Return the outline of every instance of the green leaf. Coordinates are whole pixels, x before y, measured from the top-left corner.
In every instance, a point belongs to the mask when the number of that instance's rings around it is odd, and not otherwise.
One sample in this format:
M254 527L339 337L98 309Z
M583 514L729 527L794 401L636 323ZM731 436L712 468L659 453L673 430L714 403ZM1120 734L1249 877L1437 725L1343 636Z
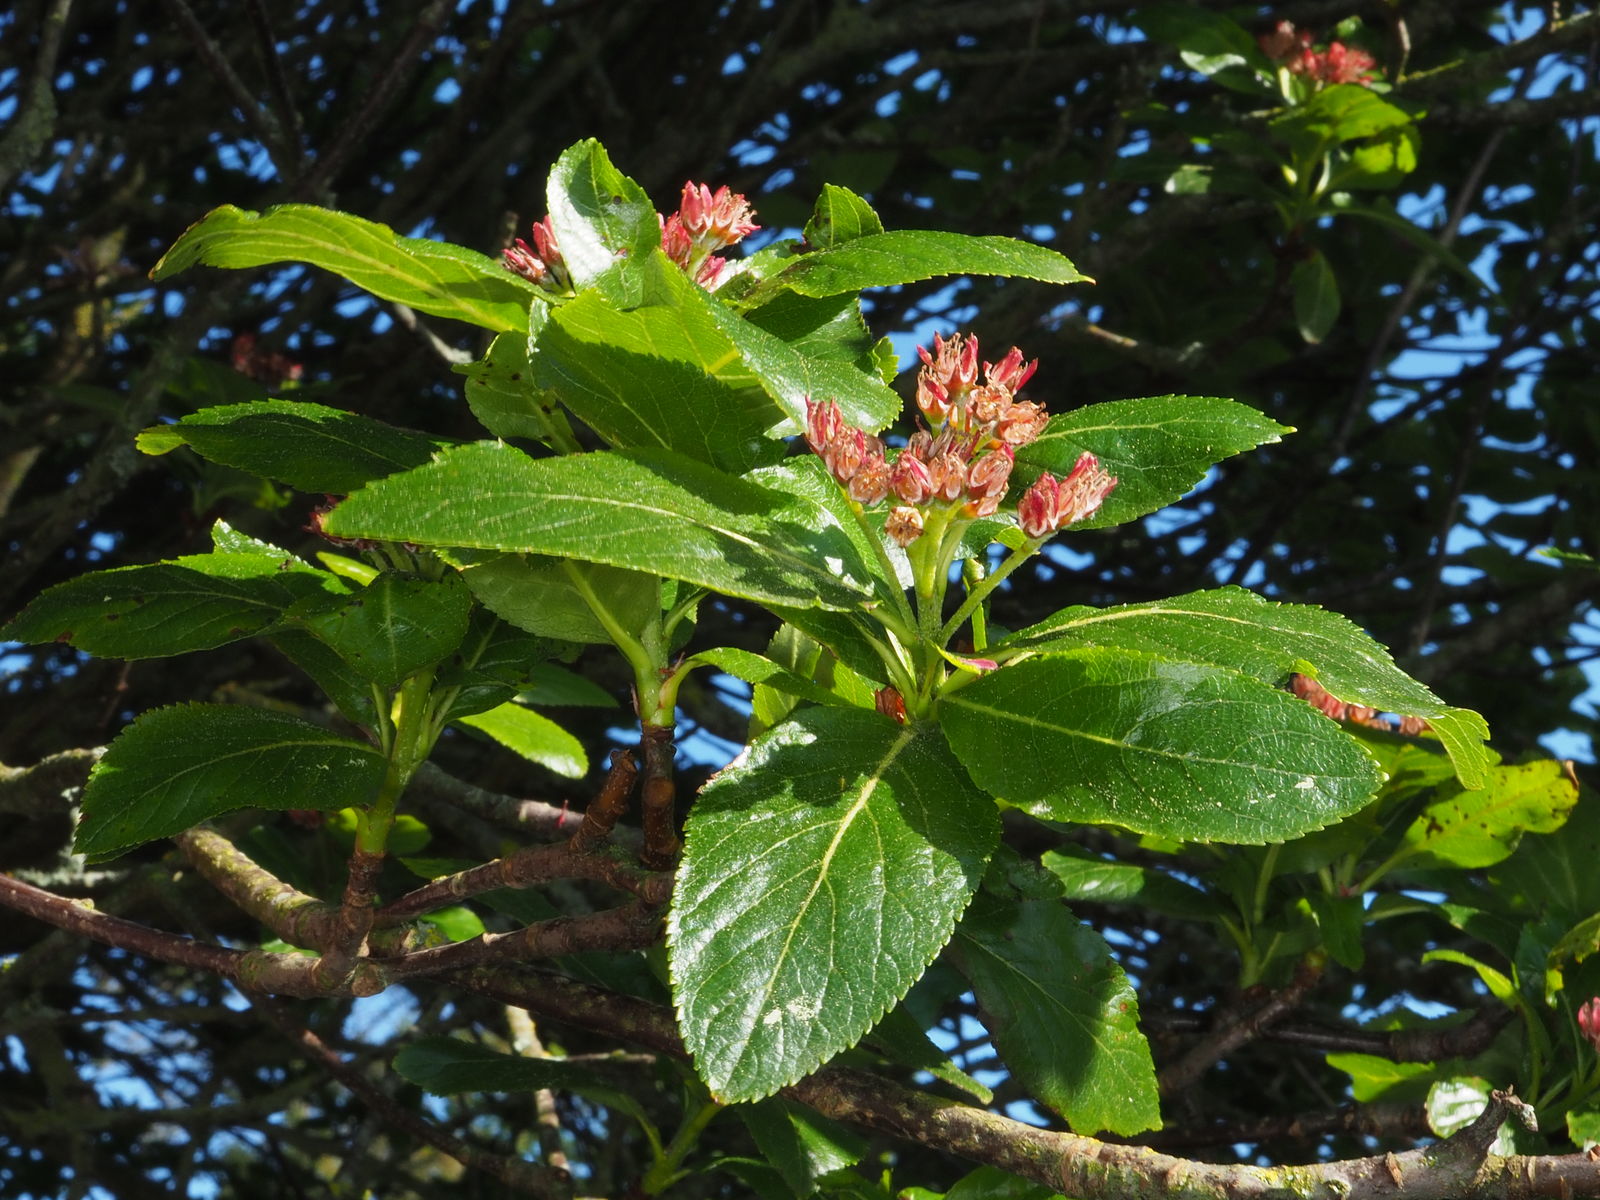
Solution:
M1360 188L1365 189L1390 188L1399 184L1418 165L1421 141L1420 132L1414 123L1387 129L1351 150L1347 162L1335 170L1329 181L1329 189Z
M554 649L550 640L529 634L502 621L483 606L472 610L467 633L451 658L440 667L436 677L435 693L455 689L444 719L485 711L509 700L530 682Z
M1312 250L1310 255L1296 263L1291 275L1293 306L1298 329L1304 341L1313 345L1321 342L1337 321L1341 306L1338 283L1330 265L1320 251Z
M410 1042L400 1050L391 1064L398 1074L427 1092L440 1095L480 1092L515 1092L546 1089L586 1092L597 1080L591 1069L556 1058L536 1058L505 1054L452 1037L425 1037Z
M1065 846L1041 855L1041 865L1060 882L1065 900L1127 904L1170 915L1193 919L1202 919L1221 914L1221 906L1214 896L1159 869L1098 857L1077 847Z
M869 1146L866 1141L845 1127L800 1104L778 1098L770 1098L751 1105L739 1106L736 1111L755 1141L764 1159L780 1172L785 1182L799 1200L805 1200L816 1192L819 1179L830 1172L854 1165L864 1157Z
M1067 1118L1076 1133L1091 1134L1102 1129L1129 1136L1162 1125L1151 1050L1139 1030L1136 994L1098 933L1077 921L1061 901L996 895L986 888L975 899L957 929L954 946L956 964L972 984L985 1022L1010 1070L1031 1094Z
M286 484L302 492L345 494L376 478L426 463L439 444L434 439L348 412L308 402L269 400L202 409L174 423L145 429L136 437L139 450L156 456L186 445L206 459Z
M479 443L446 451L428 466L375 483L349 497L329 515L324 528L337 535L574 557L683 580L721 592L766 603L847 608L857 605L869 577L846 534L816 505L769 490L676 455L600 452L534 460L504 444Z
M161 657L217 647L261 632L278 622L287 608L301 600L342 590L334 577L311 567L290 553L267 547L270 552L216 553L181 557L173 561L88 573L48 588L0 631L0 638L29 643L59 641L96 656L130 659Z
M481 936L487 931L482 920L469 906L454 905L431 911L418 917L419 921L434 927L446 942L460 942Z
M1007 638L991 649L997 654L1026 648L1055 649L1093 645L1111 645L1230 668L1269 682L1285 682L1290 673L1312 674L1336 698L1382 711L1426 718L1446 748L1465 787L1479 786L1495 759L1482 743L1489 733L1478 713L1446 707L1432 692L1397 668L1387 651L1346 618L1314 606L1273 603L1241 588L1227 587L1146 603L1099 609L1073 606Z
M487 711L456 718L457 723L479 730L514 752L559 774L571 778L581 778L588 773L588 761L582 743L556 723L518 704L507 702Z
M667 449L738 474L769 455L773 444L763 436L784 414L750 372L707 308L719 305L656 251L651 253L662 301L623 311L593 291L559 307L538 335L532 358L537 386L554 392L571 412L617 449Z
M377 727L377 715L370 682L349 666L332 647L302 628L287 627L274 630L268 639L274 647L310 678L344 716L359 726L371 730Z
M1586 1102L1567 1111L1565 1117L1568 1136L1572 1142L1582 1149L1587 1150L1600 1142L1600 1096L1591 1096Z
M884 233L882 222L868 202L847 188L831 184L824 184L811 217L804 229L805 240L814 248L825 249L865 236Z
M920 1023L910 1013L906 1002L894 1006L869 1034L863 1043L894 1063L922 1071L971 1095L983 1105L989 1105L995 1097L992 1090L953 1064L949 1058L930 1038Z
M569 569L560 559L504 553L467 566L462 575L474 595L497 616L520 629L546 637L584 644L610 644L611 636L590 607L569 572L576 572L587 587L605 600L609 610L625 628L639 629L658 611L659 579L655 576L592 563L572 563Z
M1383 99L1371 89L1359 84L1340 84L1319 90L1305 104L1291 108L1270 119L1269 126L1275 134L1298 144L1317 145L1319 139L1342 142L1371 137L1387 131L1412 124L1414 119L1410 114Z
M1550 967L1560 967L1571 961L1580 963L1600 950L1600 913L1596 913L1571 927L1556 943L1549 952L1547 961Z
M1572 808L1566 824L1555 834L1524 837L1514 855L1490 872L1490 880L1497 893L1519 898L1530 911L1555 915L1574 923L1600 911L1600 873L1594 866L1600 859L1600 804L1591 792L1583 791L1586 798Z
M586 677L550 663L546 663L534 668L518 697L521 703L550 707L590 707L613 708L617 706L617 698Z
M970 785L935 733L856 709L809 709L755 742L746 765L722 772L704 790L690 813L669 924L671 969L682 1034L703 1080L726 1101L759 1099L800 1078L843 1049L853 1046L913 984L944 944L976 886L999 834L993 802Z
M904 284L946 275L983 275L1027 278L1061 284L1091 281L1058 252L1031 243L1004 237L979 237L943 232L902 230L863 235L799 257L761 287L762 294L784 287L814 298L856 292L871 288Z
M525 330L533 288L488 257L452 244L399 236L389 227L345 213L302 204L283 204L255 213L227 205L217 208L188 229L153 268L151 278L159 283L196 264L227 268L245 268L292 261L305 262L332 271L380 299L398 302L418 311L502 331Z
M1052 417L1040 438L1018 451L1015 482L1024 486L1046 470L1060 477L1071 471L1080 454L1089 450L1119 482L1096 514L1072 527L1075 531L1123 524L1174 503L1200 482L1211 465L1234 454L1274 441L1292 430L1243 405L1221 398L1168 396L1099 403Z
M385 688L397 687L407 676L436 664L458 648L466 634L471 606L471 593L453 575L435 582L387 571L362 590L333 602L321 601L302 606L293 616L311 633L331 646L357 673Z
M1361 749L1321 714L1287 694L1231 671L1107 647L1047 655L1004 666L943 700L943 728L968 772L988 789L1036 816L1065 821L1115 824L1140 833L1190 840L1255 844L1286 840L1333 822L1363 806L1377 790L1379 774Z
M764 686L821 705L843 705L847 702L833 692L798 674L756 653L736 648L724 647L700 651L684 661L683 666L710 665L750 684Z
M1496 968L1462 952L1448 949L1436 949L1425 952L1420 960L1425 963L1437 961L1447 962L1468 967L1475 971L1492 996L1509 1006L1515 1007L1519 1000L1516 987L1510 978Z
M623 303L637 303L642 289L631 267L661 245L658 213L642 187L614 167L600 142L586 138L564 151L550 172L547 184L548 213L564 259L576 286L581 290L619 268L611 277L613 298Z
M874 433L896 420L904 404L878 373L873 345L860 315L858 298L852 293L815 299L783 291L743 319L716 298L695 289L707 316L737 349L743 365L765 389L788 419L777 430L796 432L803 430L807 397L837 400L846 421Z
M1326 1054L1327 1065L1350 1075L1352 1098L1359 1103L1369 1103L1382 1099L1389 1103L1413 1103L1421 1101L1427 1093L1437 1069L1434 1063L1400 1063L1378 1056L1356 1053Z
M1311 892L1303 900L1316 922L1329 955L1338 963L1352 970L1360 970L1364 962L1363 932L1367 920L1362 896L1333 896L1319 892Z
M1454 788L1425 807L1405 831L1394 855L1412 865L1469 868L1485 867L1503 861L1515 851L1523 832L1548 833L1560 828L1577 799L1578 790L1553 759L1491 769L1482 789L1466 791Z
M473 363L455 365L452 369L466 377L463 391L472 413L488 432L500 438L525 438L547 443L551 440L557 400L535 384L533 370L529 362L528 337L525 333L505 333L495 338L484 358ZM530 312L541 315L540 328L548 320L544 306L537 306Z
M385 758L372 746L346 739L294 716L270 710L222 705L188 704L148 711L117 736L93 770L83 792L82 818L74 837L74 850L96 860L109 858L140 844L179 833L213 817L242 808L337 810L348 805L370 805L385 772Z

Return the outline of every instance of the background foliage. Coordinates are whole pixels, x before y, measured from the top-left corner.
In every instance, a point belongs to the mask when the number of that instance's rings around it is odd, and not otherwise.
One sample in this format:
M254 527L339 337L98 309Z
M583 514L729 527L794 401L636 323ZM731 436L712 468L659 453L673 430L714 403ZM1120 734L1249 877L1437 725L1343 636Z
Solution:
M727 183L751 196L768 228L798 228L828 181L869 195L888 226L1022 236L1057 247L1100 284L1063 293L1013 279L874 293L877 333L976 327L989 347L1018 343L1045 364L1035 386L1057 412L1081 402L1173 394L1233 396L1299 433L1219 468L1189 501L1139 525L1079 536L996 616L1018 629L1069 603L1126 604L1229 582L1348 613L1449 702L1483 711L1508 762L1562 725L1587 732L1579 695L1599 574L1536 558L1537 546L1594 551L1596 216L1594 17L1511 5L1314 3L1228 9L1255 32L1281 16L1322 31L1360 11L1364 42L1421 116L1417 168L1369 205L1425 226L1476 279L1398 236L1394 220L1331 215L1288 231L1249 145L1263 134L1262 102L1179 59L1180 17L1088 2L920 3L428 5L410 23L347 3L268 12L266 6L76 7L58 0L6 14L0 174L6 185L0 527L4 611L81 570L203 553L214 518L281 544L310 547L306 509L288 493L180 451L152 459L134 448L137 430L208 403L270 394L228 366L241 334L257 338L257 374L301 373L297 395L443 437L474 436L452 361L485 349L463 326L382 306L313 269L189 274L155 288L144 275L183 228L216 206L312 201L493 253L543 211L544 169L569 142L596 135L662 205L686 176ZM228 1195L289 1195L339 1157L342 1187L442 1188L455 1165L404 1145L306 1059L285 1056L281 1029L235 1015L220 984L15 921L0 936L22 966L5 973L4 1174L7 1192L47 1195L90 1179L131 1197L202 1175ZM1418 1086L1322 1062L1337 1029L1353 1055L1384 1050L1348 1022L1410 996L1471 1016L1484 1006L1479 973L1423 951L1483 954L1467 933L1455 947L1419 909L1326 945L1338 965L1301 994L1305 1051L1247 1046L1170 1103L1165 1145L1294 1161L1424 1132ZM247 642L151 666L85 659L66 646L8 654L0 763L104 744L137 711L196 698L302 705L314 696L274 653ZM1183 882L1122 849L1128 874L1068 893L1121 952L1166 1065L1238 995L1239 962L1217 953L1212 928L1166 919L1162 894ZM66 860L64 812L0 790L9 827L0 866L156 922L194 919L171 876ZM430 998L352 1015L329 1002L313 1021L326 1037L377 1064L399 1027L505 1026L491 1005ZM445 769L486 789L582 807L593 790L463 735L440 745ZM649 1140L596 1117L606 1099L573 1097L562 1126L612 1195L644 1169ZM1308 343L1291 297L1312 251L1337 283L1338 315ZM255 851L333 872L340 850L280 822L260 829ZM527 1100L475 1103L472 1133L504 1151L533 1123ZM687 721L736 744L746 720L714 687L682 694ZM703 1149L781 1161L777 1116L765 1136L724 1120L707 1127ZM768 631L734 604L701 615L710 643L762 648ZM595 762L625 711L613 705L561 709ZM493 831L432 822L428 855L494 852ZM895 1180L943 1186L960 1172L900 1145ZM683 1084L664 1069L640 1105L669 1128ZM1574 867L1570 913L1585 912L1583 825L1552 856ZM1508 893L1551 875L1551 864L1524 854L1495 877ZM602 656L583 668L614 703L628 683ZM970 1051L988 1038L960 1014L930 1012ZM1295 987L1285 953L1243 981ZM249 922L212 908L210 934L252 936ZM1066 877L1101 843L1055 849ZM1340 1110L1348 1080L1379 1109ZM190 1109L160 1126L134 1104ZM1282 872L1325 867L1313 848ZM581 1032L561 1031L566 1050L594 1049ZM1305 1117L1295 1132L1261 1112Z

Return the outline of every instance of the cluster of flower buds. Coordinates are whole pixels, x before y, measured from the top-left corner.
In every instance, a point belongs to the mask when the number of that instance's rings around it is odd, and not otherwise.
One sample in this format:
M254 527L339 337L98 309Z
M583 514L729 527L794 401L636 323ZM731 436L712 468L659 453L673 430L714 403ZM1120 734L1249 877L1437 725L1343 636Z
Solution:
M899 546L908 546L922 535L930 507L959 508L964 518L988 517L997 511L1006 494L1017 448L1038 438L1048 418L1042 405L1016 399L1015 393L1032 375L1036 367L1014 346L1000 362L980 364L977 338L958 334L947 340L936 335L933 352L918 348L924 364L917 379L917 404L926 422L891 462L881 440L845 423L836 402L807 401L807 441L855 502L868 506L890 497L897 501L886 518L885 531ZM1035 515L1029 536L1040 537L1095 511L1116 482L1089 455L1060 485L1047 474L1032 486L1022 501Z
M1059 480L1048 472L1042 473L1026 491L1018 504L1018 520L1023 531L1029 538L1042 538L1061 528L1086 519L1096 513L1118 481L1101 468L1095 455L1086 451L1081 454L1068 474Z
M1415 716L1401 716L1393 720L1369 707L1339 700L1326 691L1318 682L1308 676L1296 673L1290 675L1289 686L1293 694L1309 703L1330 718L1413 737L1430 729L1426 720Z
M1600 996L1591 999L1581 1006L1577 1014L1577 1021L1581 1032L1600 1054Z
M1272 32L1258 38L1263 53L1275 63L1288 69L1291 73L1313 81L1315 85L1353 83L1368 84L1374 76L1376 63L1371 55L1340 42L1330 42L1324 51L1316 51L1310 31L1298 30L1291 22L1280 20Z
M714 290L730 275L731 263L714 252L735 244L760 227L751 220L754 214L746 198L723 185L714 191L707 184L685 183L679 210L664 218L658 213L663 250L676 265L708 290ZM503 252L504 266L552 294L570 295L574 285L561 253L549 216L532 226L533 246L519 238Z

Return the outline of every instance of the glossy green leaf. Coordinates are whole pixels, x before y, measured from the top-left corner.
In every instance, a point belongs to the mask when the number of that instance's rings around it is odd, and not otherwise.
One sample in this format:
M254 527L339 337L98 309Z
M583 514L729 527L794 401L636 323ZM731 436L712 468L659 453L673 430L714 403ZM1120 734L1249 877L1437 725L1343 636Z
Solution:
M1395 857L1412 866L1476 868L1497 864L1513 854L1524 832L1548 833L1560 828L1578 798L1578 789L1563 773L1560 762L1543 760L1519 765L1492 768L1481 789L1465 791L1453 787L1426 807L1405 830Z
M535 460L504 444L480 443L446 451L428 466L375 483L351 496L330 514L325 527L334 534L575 557L679 579L755 601L804 606L854 607L866 587L853 581L868 578L844 532L820 508L675 455L601 452Z
M811 1197L816 1191L819 1179L830 1172L851 1166L860 1161L867 1151L868 1143L849 1129L798 1103L774 1097L749 1105L739 1106L736 1111L754 1139L763 1158L779 1172L797 1198Z
M654 260L661 301L623 311L592 291L558 308L538 335L532 359L536 386L554 392L568 409L616 449L667 449L737 474L771 455L772 443L763 435L785 415L747 368L709 310L719 305L655 251Z
M1568 1110L1565 1116L1568 1138L1585 1151L1600 1143L1600 1096L1592 1095L1584 1104Z
M1076 1133L1091 1134L1104 1129L1127 1136L1161 1127L1160 1106L1150 1048L1139 1030L1136 994L1098 933L1079 922L1061 901L994 894L986 887L975 899L957 929L954 945L956 964L972 984L985 1022L1010 1070L1029 1093L1067 1118Z
M257 634L278 622L287 608L299 601L341 590L337 580L285 551L253 552L188 555L168 562L83 574L47 589L0 631L0 638L28 643L64 642L95 656L131 659L160 657L213 648Z
M1503 972L1479 959L1458 951L1447 949L1436 949L1425 952L1420 960L1425 963L1439 961L1468 967L1475 971L1491 995L1503 1003L1513 1006L1518 1002L1517 988L1510 978Z
M1091 451L1119 482L1096 514L1070 528L1080 530L1124 524L1175 502L1200 482L1211 465L1235 454L1277 440L1292 430L1232 400L1206 397L1169 396L1098 403L1052 417L1041 437L1018 452L1014 483L1026 484L1046 469L1058 477L1070 472L1082 452Z
M953 1064L949 1057L932 1041L920 1023L911 1014L905 1001L890 1010L863 1041L863 1045L881 1054L891 1062L922 1071L974 1097L980 1104L989 1105L994 1099L994 1091Z
M147 711L114 740L93 770L83 792L82 817L74 838L75 851L100 860L146 842L175 834L221 814L243 808L337 810L349 805L363 807L371 803L385 772L385 760L374 747L344 738L299 718L269 709L192 703Z
M1314 606L1273 603L1241 588L1229 587L1185 594L1165 600L1107 608L1071 607L1005 639L995 650L1110 645L1229 668L1271 683L1286 682L1290 673L1314 671L1317 681L1337 698L1387 712L1426 718L1449 752L1463 784L1477 787L1494 760L1483 741L1489 733L1478 713L1446 707L1430 690L1398 669L1387 651L1346 618Z
M971 275L1021 277L1062 284L1090 281L1063 255L1039 245L1004 237L976 237L954 233L914 230L903 230L868 234L799 257L765 284L764 289L787 288L812 297L858 292L865 289L916 282L938 276Z
M833 692L761 655L737 648L723 647L698 652L684 661L684 666L709 665L752 685L761 685L797 698L825 705L842 705L847 702Z
M277 628L267 637L271 644L286 658L306 674L344 716L356 724L371 730L377 727L377 713L374 703L371 683L355 670L329 645L302 628L290 626Z
M307 493L345 494L376 478L426 463L439 444L434 439L349 412L303 401L270 400L202 409L173 424L154 426L138 434L137 446L147 454L160 455L185 445L205 459L277 481Z
M1047 851L1040 858L1041 865L1061 883L1064 899L1095 903L1126 904L1179 917L1201 919L1220 914L1222 910L1218 900L1209 893L1156 868L1096 856L1078 847L1062 846L1059 850Z
M875 368L873 345L860 316L858 300L852 293L815 299L784 291L745 318L702 291L698 297L706 315L738 350L744 368L757 379L788 420L779 429L799 433L804 427L806 398L829 399L838 402L846 422L875 433L896 420L904 405L899 395L888 387Z
M581 778L588 773L588 760L582 745L575 737L551 720L518 704L507 702L487 711L458 717L457 723L479 730L521 756L568 778Z
M1291 274L1292 301L1297 326L1303 340L1309 344L1319 344L1333 327L1340 313L1341 305L1339 286L1330 264L1320 251L1313 250L1310 255L1296 263Z
M393 688L414 672L435 665L457 649L466 634L472 599L468 590L453 575L434 582L386 571L365 588L347 597L305 605L293 615L300 625L334 649L357 673L385 688Z
M586 677L551 663L545 663L534 668L518 697L522 703L550 707L617 707L617 698Z
M485 711L509 700L528 684L555 648L551 641L525 632L499 619L485 607L473 608L466 635L450 658L441 664L436 675L436 691L455 690L444 719Z
M681 1031L704 1081L724 1101L758 1099L801 1077L858 1040L904 995L944 944L977 884L999 832L993 802L970 785L935 733L855 709L810 709L756 741L746 764L719 774L702 792L690 814L669 924L671 969Z
M584 139L564 151L550 172L547 184L548 213L564 259L576 286L581 289L611 274L613 297L622 302L637 302L640 292L636 278L626 268L646 257L660 242L660 225L655 205L637 183L616 169L598 140Z
M1377 790L1379 774L1360 748L1322 715L1284 692L1231 671L1107 647L1040 656L992 672L942 701L943 728L970 775L1011 804L1050 820L1116 824L1136 832L1186 840L1255 843L1282 841L1329 824L1362 807Z
M464 905L453 905L431 911L418 917L419 921L434 928L443 942L460 942L481 936L487 931L483 921L471 908Z
M545 1089L584 1091L596 1081L594 1073L585 1067L556 1058L509 1055L452 1037L426 1037L411 1041L400 1050L391 1064L399 1075L429 1093L443 1095L478 1092L515 1092Z
M883 233L884 228L880 219L867 201L847 188L831 184L824 184L811 217L804 228L805 242L818 249L826 249L865 236Z
M541 636L585 644L609 644L611 636L584 598L583 588L604 599L609 611L629 630L639 629L658 611L660 580L655 576L592 563L563 564L562 560L542 556L506 554L490 556L465 568L462 575L474 595L495 614L516 627Z
M227 205L215 209L185 232L153 268L151 276L157 283L197 264L228 268L244 268L287 262L305 262L332 271L380 299L398 302L423 313L457 319L494 330L524 330L534 289L490 258L457 245L399 236L389 227L348 214L304 204L283 204L255 213Z
M527 334L519 332L502 334L494 340L484 358L473 363L456 365L451 369L465 376L463 393L473 414L488 432L500 438L524 438L548 443L559 417L556 397L535 384L533 371L529 359ZM540 326L547 322L544 306L536 306L531 312L541 315Z
M1525 836L1514 854L1490 871L1490 879L1497 892L1519 897L1530 911L1559 915L1571 923L1600 912L1600 872L1594 868L1600 861L1600 801L1588 790L1582 791L1580 802L1573 807L1564 826L1554 834Z

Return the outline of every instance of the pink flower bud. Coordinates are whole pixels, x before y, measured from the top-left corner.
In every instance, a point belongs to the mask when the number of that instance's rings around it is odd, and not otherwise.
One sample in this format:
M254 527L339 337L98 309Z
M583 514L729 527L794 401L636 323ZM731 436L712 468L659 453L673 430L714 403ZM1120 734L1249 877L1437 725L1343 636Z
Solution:
M848 483L847 490L852 500L864 505L875 504L887 495L890 482L890 469L880 449L867 452L860 467ZM878 439L867 439L874 442Z
M1056 499L1059 488L1058 482L1052 474L1044 472L1027 489L1018 504L1018 520L1024 533L1032 540L1046 536L1055 530L1054 518Z
M826 446L836 439L845 427L837 401L817 402L808 397L805 401L806 411L806 438L814 453L821 454Z
M1061 528L1085 519L1093 515L1116 485L1117 479L1101 469L1097 457L1086 451L1081 454L1072 471L1061 483L1056 506L1056 528Z
M932 478L927 465L907 451L903 451L896 461L890 475L889 486L898 498L910 505L920 504L930 496L934 490Z
M761 227L751 220L754 214L745 196L734 193L725 184L713 191L705 184L696 184L691 181L684 185L678 217L684 230L694 240L711 245L728 246L736 243Z
M968 472L967 493L969 499L976 499L993 495L1004 496L1014 461L1014 453L1010 447L1004 445L973 462Z
M906 447L901 456L908 455L918 459L925 463L930 462L934 454L933 450L934 440L932 435L924 430L918 430L910 436Z
M1600 996L1589 1000L1578 1010L1577 1019L1580 1030L1586 1039L1600 1052Z
M984 368L987 380L991 386L1013 393L1021 389L1032 376L1037 368L1037 359L1024 364L1023 355L1019 348L1013 346L999 363L985 364Z
M923 516L920 510L907 506L897 506L890 510L885 523L885 533L903 548L908 546L922 534L924 526Z
M1032 402L1022 401L1011 404L997 422L994 433L1004 443L1013 447L1029 444L1042 433L1048 421L1048 414L1042 406Z
M959 498L965 489L967 475L966 462L955 454L947 452L938 454L927 466L932 486L930 497L950 503Z

